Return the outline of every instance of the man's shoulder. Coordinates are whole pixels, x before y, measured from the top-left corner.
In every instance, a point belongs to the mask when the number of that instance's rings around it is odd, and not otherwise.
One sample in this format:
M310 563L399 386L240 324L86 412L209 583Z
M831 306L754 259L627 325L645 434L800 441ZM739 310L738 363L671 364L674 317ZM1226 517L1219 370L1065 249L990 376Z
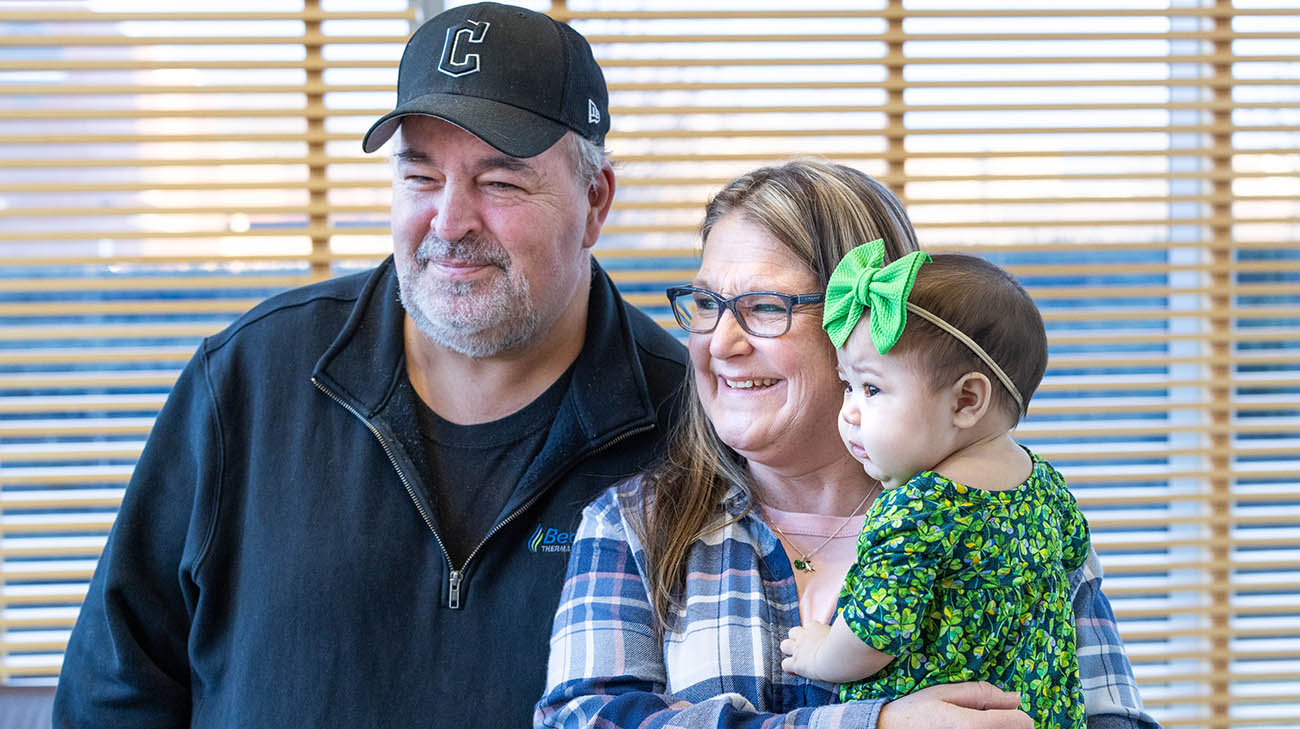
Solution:
M660 425L667 428L678 416L687 369L688 355L685 347L649 316L635 307L628 304L628 318L631 337L634 344L647 391L659 414Z
M667 366L675 370L679 375L684 372L688 358L686 349L683 344L674 337L648 315L634 306L627 305L630 332L636 345L640 357L644 360L658 361L661 366Z
M367 284L376 273L376 268L310 284L285 291L267 298L242 315L220 332L205 340L205 349L210 353L229 345L234 339L253 338L276 338L291 336L298 342L317 334L332 338L350 315Z

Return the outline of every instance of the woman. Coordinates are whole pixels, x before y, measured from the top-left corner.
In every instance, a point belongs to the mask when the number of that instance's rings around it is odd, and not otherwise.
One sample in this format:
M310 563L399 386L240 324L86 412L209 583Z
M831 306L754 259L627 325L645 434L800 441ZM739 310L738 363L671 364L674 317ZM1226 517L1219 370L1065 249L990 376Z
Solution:
M828 621L868 506L878 490L840 443L835 419L843 394L832 347L821 329L820 294L840 256L859 243L882 238L889 261L918 248L910 222L896 198L880 184L851 168L814 161L798 161L744 175L710 201L702 227L704 245L700 269L691 287L669 290L679 322L688 330L693 373L687 379L687 410L658 468L607 492L587 508L573 546L553 633L546 694L535 713L535 726L675 727L804 726L882 727L971 726L1031 726L1016 697L977 683L934 687L882 707L877 700L834 705L832 687L782 672L779 643L804 615ZM1098 582L1095 558L1070 581L1080 585L1074 599L1080 649L1099 650L1107 659L1085 662L1084 684L1106 686L1088 695L1090 726L1156 726L1143 712Z

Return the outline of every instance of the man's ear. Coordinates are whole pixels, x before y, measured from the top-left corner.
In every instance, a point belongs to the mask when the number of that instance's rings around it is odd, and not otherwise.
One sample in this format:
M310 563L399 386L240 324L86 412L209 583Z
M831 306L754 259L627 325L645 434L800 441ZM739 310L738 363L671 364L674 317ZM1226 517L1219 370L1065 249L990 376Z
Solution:
M967 429L975 426L987 415L992 405L992 384L988 377L978 372L967 372L950 388L954 398L953 411L953 425L958 428Z
M614 172L610 162L605 159L595 174L592 181L586 191L589 208L583 242L583 248L590 248L595 245L611 208L616 186Z

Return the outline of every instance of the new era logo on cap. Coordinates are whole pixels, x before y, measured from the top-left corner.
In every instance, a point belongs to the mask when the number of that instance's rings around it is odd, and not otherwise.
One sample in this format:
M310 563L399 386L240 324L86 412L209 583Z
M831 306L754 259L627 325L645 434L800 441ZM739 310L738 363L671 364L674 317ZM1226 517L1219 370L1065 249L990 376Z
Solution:
M363 140L363 150L373 152L391 137L407 114L439 117L464 129L508 155L527 158L544 152L570 130L601 146L609 127L607 90L602 73L585 38L565 24L540 13L518 7L486 2L449 9L429 20L413 34L404 51L398 75L396 108L376 121Z

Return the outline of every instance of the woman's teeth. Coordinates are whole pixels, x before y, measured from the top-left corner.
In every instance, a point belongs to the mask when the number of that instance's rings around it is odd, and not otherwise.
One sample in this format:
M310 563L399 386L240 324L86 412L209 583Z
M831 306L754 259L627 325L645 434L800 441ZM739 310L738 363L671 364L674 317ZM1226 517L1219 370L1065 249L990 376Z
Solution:
M738 380L723 380L730 389L751 389L768 387L776 384L777 380L768 378L762 378L758 379Z

